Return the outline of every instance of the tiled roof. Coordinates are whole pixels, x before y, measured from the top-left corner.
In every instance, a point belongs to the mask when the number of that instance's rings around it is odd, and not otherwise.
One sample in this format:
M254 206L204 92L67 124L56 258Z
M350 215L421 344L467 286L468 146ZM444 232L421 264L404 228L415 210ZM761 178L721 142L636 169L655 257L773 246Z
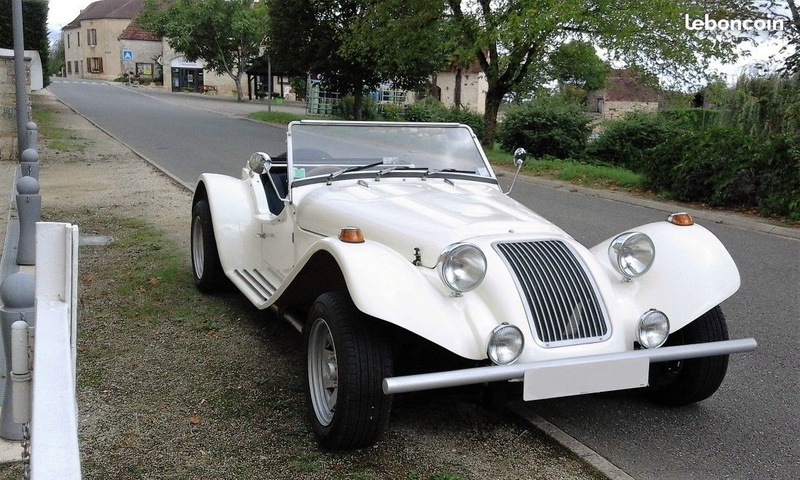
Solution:
M609 77L605 92L605 99L608 101L625 101L654 102L658 102L658 95L655 90L645 85L641 84L634 72L630 70L614 70Z
M161 42L162 38L151 32L144 29L133 22L132 22L122 33L119 37L120 40L155 41Z
M86 20L109 19L132 19L136 17L143 7L144 0L99 0L89 5L72 21L62 29L70 29L80 27L80 22Z

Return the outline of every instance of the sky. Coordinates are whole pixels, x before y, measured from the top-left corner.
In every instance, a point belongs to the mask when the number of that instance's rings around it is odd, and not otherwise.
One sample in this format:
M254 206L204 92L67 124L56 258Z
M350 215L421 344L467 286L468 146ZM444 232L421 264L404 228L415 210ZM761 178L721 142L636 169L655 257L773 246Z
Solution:
M769 56L776 53L781 47L774 42L770 42L768 38L756 48L751 49L750 56L742 57L736 63L724 65L715 64L710 66L727 77L729 82L733 81L741 74L753 66L760 63L767 63ZM80 11L95 0L50 0L49 5L48 26L51 31L59 31L65 25L79 15Z

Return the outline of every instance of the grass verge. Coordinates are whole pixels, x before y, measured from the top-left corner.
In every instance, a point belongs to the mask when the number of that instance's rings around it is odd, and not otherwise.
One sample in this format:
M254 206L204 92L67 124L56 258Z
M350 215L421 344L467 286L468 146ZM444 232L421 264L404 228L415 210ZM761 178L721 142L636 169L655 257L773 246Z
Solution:
M400 413L382 442L372 448L351 452L328 452L320 449L306 421L303 394L303 355L300 335L284 322L273 319L249 305L241 295L203 296L193 287L187 255L170 236L139 219L106 215L88 210L48 209L42 217L80 225L82 234L112 235L113 241L107 246L84 246L80 248L78 391L82 469L84 479L170 478L261 479L483 479L471 460L484 443L505 445L514 442L538 462L561 468L565 453L558 447L533 439L519 442L528 432L503 413L488 412L455 396L398 398L395 410ZM0 467L0 478L19 478L19 465ZM590 470L580 466L564 478L598 478ZM498 451L498 456L477 467L493 471L506 453ZM431 445L446 445L456 437L459 443L439 452Z
M72 133L71 131L59 126L55 119L56 114L54 110L45 106L41 107L36 107L32 112L33 121L37 124L39 137L47 139L49 148L59 151L66 151L78 153L84 153L87 147L87 141L83 138Z

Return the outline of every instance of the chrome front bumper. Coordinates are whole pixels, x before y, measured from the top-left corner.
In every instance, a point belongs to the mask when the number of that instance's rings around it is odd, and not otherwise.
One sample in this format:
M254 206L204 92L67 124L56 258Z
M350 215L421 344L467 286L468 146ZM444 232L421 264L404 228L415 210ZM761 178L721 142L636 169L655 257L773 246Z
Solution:
M757 349L756 339L748 338L707 343L638 350L625 352L511 365L497 365L460 370L384 378L382 386L385 394L392 394L510 380L525 380L525 400L641 387L646 386L647 367L652 363L723 355L751 351ZM567 383L573 391L564 392L563 388L553 388L547 385L528 385L538 378L559 378L560 387ZM606 375L598 380L598 373L609 370L617 376L624 377L626 372L636 371L639 378L619 379L621 383L615 383L613 376ZM584 375L589 385L582 385L573 381L572 374ZM533 372L547 372L546 376L532 375ZM541 388L542 394L527 393Z

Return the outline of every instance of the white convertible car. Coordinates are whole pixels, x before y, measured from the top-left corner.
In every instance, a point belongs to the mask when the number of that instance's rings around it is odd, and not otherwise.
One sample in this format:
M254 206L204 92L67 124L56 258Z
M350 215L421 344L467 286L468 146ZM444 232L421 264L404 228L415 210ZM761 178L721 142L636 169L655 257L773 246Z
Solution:
M631 229L590 248L503 193L474 133L462 124L301 121L288 125L286 154L273 159L261 152L251 155L239 178L203 173L195 190L192 208L191 253L195 282L202 292L211 292L233 283L258 309L272 308L302 331L307 361L307 403L311 425L321 444L328 449L359 448L377 442L387 423L393 394L462 385L521 382L524 401L616 390L647 387L654 400L669 405L686 405L712 396L725 377L729 354L757 348L754 339L729 340L725 319L718 305L739 289L739 273L728 252L715 236L682 213ZM526 152L520 149L514 157L519 167Z

